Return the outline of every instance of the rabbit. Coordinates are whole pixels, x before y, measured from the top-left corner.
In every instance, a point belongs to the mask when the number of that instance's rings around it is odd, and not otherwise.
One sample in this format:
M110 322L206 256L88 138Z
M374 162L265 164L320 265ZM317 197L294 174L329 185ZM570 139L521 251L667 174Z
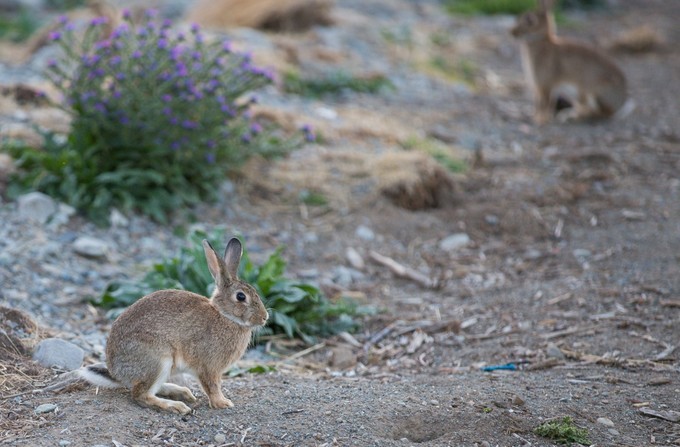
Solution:
M552 12L553 0L539 0L539 5L537 10L524 13L518 17L516 24L511 30L511 34L520 41L522 60L526 80L534 96L535 108L534 120L538 124L544 124L552 119L558 99L565 99L572 104L570 108L561 110L556 114L559 121L608 118L616 115L625 116L633 108L633 103L627 101L628 96L625 75L612 59L595 48L584 43L567 40L556 36L554 18Z
M242 243L236 238L232 238L227 245L223 259L219 257L208 241L203 239L203 246L209 269L215 281L215 290L210 298L183 290L163 290L154 292L142 298L123 312L112 325L106 348L106 365L94 365L81 369L79 375L92 384L109 388L127 387L131 389L132 398L141 405L186 415L193 410L181 400L191 403L197 400L188 388L167 382L171 375L185 373L195 376L208 397L211 409L233 407L232 401L224 397L221 388L221 377L227 368L242 357L250 342L253 329L265 325L269 315L254 287L240 280L236 275L242 254Z

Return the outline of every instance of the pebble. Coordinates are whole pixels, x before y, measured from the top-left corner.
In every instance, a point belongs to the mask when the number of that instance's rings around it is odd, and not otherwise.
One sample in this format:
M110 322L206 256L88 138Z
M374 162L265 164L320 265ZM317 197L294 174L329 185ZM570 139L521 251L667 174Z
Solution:
M20 196L17 200L18 208L19 217L41 224L45 224L58 210L58 206L57 202L47 195L40 192L32 192Z
M468 234L464 233L456 233L448 236L443 239L439 242L439 248L444 251L454 251L458 249L462 248L470 244L471 240Z
M603 417L601 417L597 419L597 423L601 424L607 427L614 427L615 424L609 418Z
M59 443L60 446L63 447L67 446L71 444L71 442L67 440L60 440Z
M219 444L224 444L226 441L226 435L222 434L223 433L219 433L214 436L214 441Z
M54 338L48 338L40 342L37 346L32 358L44 367L58 367L69 371L77 369L82 365L84 354L83 350L74 344L65 340Z
M48 413L56 411L58 407L57 406L56 404L42 404L35 408L34 412L37 414L41 414Z
M361 225L356 228L355 232L356 236L363 240L367 241L371 241L375 240L375 233L369 227L362 225Z
M73 244L73 250L78 254L82 256L94 258L100 258L105 257L109 250L108 242L89 236L80 236Z
M356 269L361 270L365 267L365 263L363 257L359 254L357 250L352 247L347 247L345 254L347 260L352 267Z
M549 343L546 349L546 353L548 357L559 359L564 359L565 357L561 350L553 343Z

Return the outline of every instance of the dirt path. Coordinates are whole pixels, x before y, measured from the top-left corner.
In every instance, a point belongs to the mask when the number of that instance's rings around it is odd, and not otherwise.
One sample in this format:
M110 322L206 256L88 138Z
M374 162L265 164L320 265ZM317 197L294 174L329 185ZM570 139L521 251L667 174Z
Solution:
M344 263L345 248L355 246L366 259L371 249L441 280L442 288L425 289L411 281L395 278L383 267L370 262L350 288L386 311L371 318L356 339L363 345L383 328L392 327L380 342L355 348L340 339L326 340L318 350L272 373L229 378L224 386L237 407L226 411L210 411L202 394L194 415L179 417L139 408L121 391L83 390L22 398L11 403L10 413L26 417L41 403L56 403L59 411L32 417L33 429L5 442L9 445L54 446L136 445L383 446L391 445L474 446L552 445L532 432L544 420L568 415L588 431L591 443L602 446L680 445L680 424L642 414L640 408L680 412L680 254L680 34L670 17L678 17L678 5L668 1L633 2L611 11L588 13L572 32L600 38L616 36L615 24L655 26L667 40L661 51L618 55L639 107L623 121L597 124L549 125L540 129L530 123L530 102L523 96L517 48L507 41L503 19L452 20L451 33L468 28L472 44L458 50L480 67L478 87L470 90L452 82L412 80L399 94L351 98L352 107L454 143L471 157L476 149L484 160L460 179L458 201L439 209L413 213L396 207L367 190L368 177L322 179L336 191L329 211L318 215L301 213L299 208L245 184L238 187L243 195L228 217L235 227L261 218L278 228L266 235L276 241L285 240L284 232L296 233L287 253L292 271L325 270ZM303 161L320 170L350 164L356 152L395 150L395 145L380 138L342 135L266 168L272 173ZM415 15L411 6L375 3L392 11L407 10L412 29L436 29L452 19L439 17L431 4ZM438 242L454 233L466 233L473 242L459 250L443 251ZM339 346L352 354L349 368L341 369L332 365ZM403 54L387 46L395 72L406 70ZM512 362L521 369L484 372L479 367ZM377 236L369 240L356 234L358 225L369 227ZM345 113L349 105L341 101L321 104ZM488 81L487 67L502 78L500 86ZM206 221L221 222L227 217L218 211ZM338 2L344 13L354 7L354 2ZM300 241L306 233L316 237Z

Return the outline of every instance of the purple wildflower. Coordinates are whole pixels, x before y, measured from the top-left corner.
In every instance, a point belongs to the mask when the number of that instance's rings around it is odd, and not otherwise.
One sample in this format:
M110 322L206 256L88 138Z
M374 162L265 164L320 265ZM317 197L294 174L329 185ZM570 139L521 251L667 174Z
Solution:
M97 17L93 18L90 22L90 26L94 27L102 25L107 23L109 18L102 16L101 17Z
M252 139L252 136L248 133L244 133L241 137L241 141L246 144L250 143Z
M113 39L117 39L121 37L121 36L129 31L129 27L127 23L123 23L117 27L116 28L113 32L111 36Z
M105 105L102 103L97 103L94 105L94 109L99 112L101 113L105 113L106 111Z
M64 30L68 32L74 31L75 29L75 24L71 22L69 22L64 25Z
M210 152L211 153L207 153L205 156L206 161L210 164L214 164L216 160L216 158L215 154Z
M178 142L173 142L170 147L174 151L178 151L180 148L180 143Z
M125 115L122 115L119 120L122 125L126 125L130 123L130 122L129 118Z
M124 80L126 78L125 73L121 72L119 72L115 74L115 79L120 80Z
M131 13L129 9L123 9L122 14L123 19L128 20L132 19L131 18Z
M112 92L112 96L117 99L121 97L122 96L122 92L119 90L115 90Z
M110 60L110 64L113 65L117 65L121 63L121 57L117 55L115 56L113 56Z
M69 20L67 16L65 15L60 15L58 19L58 23L61 25L65 25Z
M105 49L110 48L111 44L111 40L107 39L100 41L95 44L95 48L100 49Z
M190 120L186 120L182 122L182 127L189 130L197 129L198 128L198 124L195 122Z
M194 23L192 23L190 27L191 32L194 34L195 34L199 33L200 29L200 27L198 24Z
M226 40L222 42L222 48L223 52L228 53L232 53L233 51L233 47L231 42Z
M142 57L142 55L141 51L137 50L133 52L131 56L132 56L133 59L138 59Z
M162 23L161 27L164 29L167 29L171 27L172 25L172 21L169 19L165 19Z
M254 135L259 134L263 130L262 126L258 123L257 122L253 122L250 126L250 130Z
M163 38L161 38L160 40L159 38L157 45L159 49L163 49L167 48L168 44L167 40Z
M310 142L314 142L316 140L316 136L313 129L311 125L307 124L306 124L301 127L301 130L303 133L306 141Z
M216 142L213 140L208 140L206 143L207 147L211 149L215 147L216 147Z
M170 116L172 112L172 111L169 107L165 107L162 111L163 114L167 116Z
M53 59L49 59L47 63L47 67L52 68L56 67L57 65L57 61Z
M145 14L147 18L151 19L157 16L158 14L158 10L156 9L150 8L145 11Z
M61 39L61 33L57 31L54 31L49 33L48 37L50 41L57 41Z
M176 37L177 40L181 42L182 41L186 40L186 37L184 33L180 32L179 32Z
M162 100L165 102L170 102L172 100L172 96L168 94L166 94L162 96Z
M177 76L182 77L184 77L188 75L188 71L186 65L182 62L178 62L175 67Z

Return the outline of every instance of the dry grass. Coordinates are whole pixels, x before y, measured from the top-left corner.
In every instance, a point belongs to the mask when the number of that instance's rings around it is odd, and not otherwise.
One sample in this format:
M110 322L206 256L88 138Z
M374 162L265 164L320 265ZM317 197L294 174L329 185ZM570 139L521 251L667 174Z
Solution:
M649 25L643 25L623 31L609 42L607 46L613 51L628 53L646 53L660 50L665 45L665 40L658 31Z
M333 3L329 0L201 0L188 13L187 20L208 27L217 28L240 27L249 27L277 31L295 32L304 31L315 25L330 25L332 21L329 14Z
M390 152L377 159L375 165L375 173L381 193L397 206L411 210L418 210L441 207L455 202L456 185L451 175L429 155L416 151L405 151L403 152Z

